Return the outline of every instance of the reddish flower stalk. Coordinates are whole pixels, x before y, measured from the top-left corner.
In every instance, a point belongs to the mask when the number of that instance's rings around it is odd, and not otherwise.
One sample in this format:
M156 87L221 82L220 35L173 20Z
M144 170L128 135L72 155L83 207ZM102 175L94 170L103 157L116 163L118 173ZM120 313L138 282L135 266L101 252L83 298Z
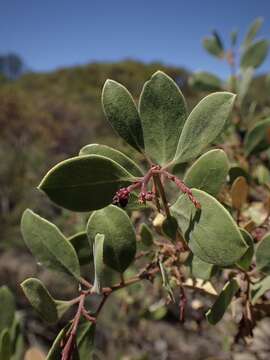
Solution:
M200 203L198 201L194 196L190 188L187 187L183 181L175 176L164 170L161 170L163 175L169 179L169 180L173 181L176 185L183 193L187 194L192 203L194 204L197 209L200 209L201 207Z
M179 189L185 194L186 194L197 209L201 208L199 201L195 198L190 188L186 186L183 181L172 174L163 169L158 165L153 165L150 170L146 173L144 177L140 178L135 182L128 187L119 189L115 195L113 199L113 204L118 205L125 207L128 203L129 198L131 192L139 188L140 188L139 199L140 204L146 204L146 201L151 201L155 199L157 195L156 191L148 191L147 188L148 185L151 180L154 180L154 175L157 175L163 178L174 182ZM155 180L154 182L154 189L155 187Z

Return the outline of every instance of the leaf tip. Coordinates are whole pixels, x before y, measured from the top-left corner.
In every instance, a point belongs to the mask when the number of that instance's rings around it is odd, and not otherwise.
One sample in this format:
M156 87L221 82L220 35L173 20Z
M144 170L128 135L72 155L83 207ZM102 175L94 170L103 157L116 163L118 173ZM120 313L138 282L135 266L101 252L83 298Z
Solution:
M162 70L158 70L150 77L153 78L159 76L167 76Z
M34 215L34 213L31 209L27 208L28 209L25 209L22 215L21 221L21 225L23 225L23 224L27 218L28 218L33 215Z
M107 90L113 87L123 87L123 85L122 85L116 81L111 79L106 79L106 80L103 86L102 93L102 99L104 95L106 90Z

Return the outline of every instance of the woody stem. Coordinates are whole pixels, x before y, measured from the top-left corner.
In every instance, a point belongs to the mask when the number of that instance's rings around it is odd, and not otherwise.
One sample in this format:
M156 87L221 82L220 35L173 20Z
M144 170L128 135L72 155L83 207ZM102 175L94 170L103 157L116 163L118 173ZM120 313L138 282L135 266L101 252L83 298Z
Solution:
M171 217L171 215L167 200L163 185L161 181L160 176L159 174L154 174L153 177L157 187L160 194L161 198L165 213L166 213L166 218Z

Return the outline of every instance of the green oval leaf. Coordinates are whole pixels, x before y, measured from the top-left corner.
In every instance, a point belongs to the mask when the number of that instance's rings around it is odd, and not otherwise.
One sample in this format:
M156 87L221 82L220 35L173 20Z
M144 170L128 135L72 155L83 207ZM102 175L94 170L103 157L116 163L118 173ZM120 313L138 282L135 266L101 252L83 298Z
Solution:
M103 260L106 265L119 272L123 273L133 260L136 252L136 237L134 228L127 214L121 209L113 205L111 205L103 209L94 212L90 217L87 226L87 232L90 243L92 247L96 234L100 233L105 235L103 250Z
M89 264L93 259L93 252L89 245L87 234L85 231L82 231L68 238L68 239L74 248L76 252L81 266L84 265Z
M186 104L183 96L175 82L168 76L159 70L145 84L142 91L139 104L139 110L142 122L146 154L157 164L164 165L174 157L180 135L187 116Z
M105 157L98 155L90 155L84 156L76 157L63 161L52 168L43 179L39 187L42 190L47 194L50 199L58 205L73 211L90 211L104 207L112 202L113 197L118 189L129 184L134 180L133 176L117 163Z
M263 63L267 56L269 47L269 42L266 40L260 40L251 44L247 47L242 55L240 64L242 68L250 68L248 67L256 68L260 66Z
M254 242L252 236L244 229L240 229L242 235L245 241L248 246L248 248L246 252L242 257L237 263L237 266L246 271L248 271L249 268L251 264L254 253Z
M80 268L78 259L75 251L72 246L56 226L28 209L26 209L22 217L21 224L21 229L24 240L26 244L38 262L53 270L64 272L78 279L80 278Z
M266 274L270 275L270 234L267 234L261 239L256 247L255 251L256 261L256 267L258 271L261 271Z
M96 325L87 321L81 324L78 329L77 340L77 346L79 354L79 358L82 360L91 359L92 357L92 353L94 349L94 342Z
M26 345L25 344L23 333L22 323L21 316L15 316L12 326L10 329L10 336L12 348L12 360L20 360L22 359L25 352Z
M0 359L6 360L10 360L11 358L11 342L10 335L8 329L5 329L1 332L0 337Z
M153 243L153 234L150 228L147 224L143 223L140 229L140 233L142 244L148 247L152 245Z
M231 113L235 99L235 95L228 92L218 92L207 96L199 102L199 104L192 110L185 124L179 140L174 162L186 162L198 156L208 145L212 143L221 132Z
M260 280L251 286L251 291L252 303L255 304L259 298L265 294L266 292L270 290L270 276L266 276L264 279Z
M57 360L61 359L62 349L61 344L63 339L64 339L67 332L70 326L71 325L68 325L60 331L57 336L52 345L46 358L46 360Z
M39 279L33 278L28 278L21 284L22 290L32 306L39 315L45 321L50 324L55 324L72 305L72 302L69 301L55 300L51 295L43 283Z
M137 109L134 101L131 95L125 87L115 81L111 80L107 80L104 85L102 93L102 101L104 112L108 120L115 131L130 145L136 149L140 151L144 148L144 144L142 128L141 123Z
M246 155L260 151L264 150L270 146L269 139L269 135L267 136L269 132L270 126L270 118L263 120L257 122L247 133L244 140L244 146Z
M258 17L260 18L256 18L250 25L244 40L244 46L246 47L250 45L254 39L261 27L263 23L263 18L262 18Z
M259 184L262 185L269 185L270 183L270 170L265 166L261 164L259 164L259 165L255 167L252 176L253 174L254 179L256 179Z
M135 162L127 156L121 152L117 150L105 145L95 144L91 144L85 146L81 149L79 154L80 156L85 155L100 155L108 158L116 162L117 163L133 175L136 176L140 177L144 175L143 172Z
M223 150L217 149L212 150L204 154L194 162L194 164L190 167L185 175L184 180L185 184L189 187L193 187L207 192L214 196L218 195L219 192L226 179L229 169L229 162L226 154Z
M249 67L249 68L242 69L240 78L239 79L237 83L237 88L238 100L240 103L240 105L243 101L249 90L252 80L254 73L254 69Z
M25 295L28 299L32 306L36 311L42 319L51 324L58 322L58 317L56 304L54 300L40 280L33 278L29 278L24 281L21 285Z
M190 86L192 86L195 90L202 91L214 91L221 90L222 88L222 82L217 76L210 73L209 72L201 71L202 72L197 72L193 73L189 81Z
M170 285L169 276L165 266L164 265L161 260L158 260L158 264L161 272L163 286L164 288L167 292L172 302L175 302L175 300L174 296L173 291Z
M172 216L168 217L166 217L162 223L162 230L165 235L166 236L174 242L176 241L178 226L177 220Z
M6 328L10 328L12 325L14 319L15 313L15 301L14 297L12 293L6 285L0 287L0 301L1 307L5 310L0 312L0 332Z
M201 205L201 209L196 209L186 195L180 196L176 203L171 208L172 213L175 217L182 232L192 252L202 260L208 263L220 266L229 266L234 264L243 256L247 249L247 246L237 226L228 211L212 196L200 190L193 189L193 194Z
M198 278L206 281L210 279L212 277L215 267L213 264L210 264L203 261L195 255L191 253L188 258L187 261L186 265L189 267L191 275L196 279Z
M212 55L221 58L223 57L224 53L223 45L220 38L218 34L214 30L213 35L212 35L203 39L203 45L206 51Z
M231 302L234 296L237 292L239 290L239 286L236 280L233 279L228 282L227 282L210 310L206 313L206 317L208 321L211 325L214 325L218 323L222 318L224 314Z

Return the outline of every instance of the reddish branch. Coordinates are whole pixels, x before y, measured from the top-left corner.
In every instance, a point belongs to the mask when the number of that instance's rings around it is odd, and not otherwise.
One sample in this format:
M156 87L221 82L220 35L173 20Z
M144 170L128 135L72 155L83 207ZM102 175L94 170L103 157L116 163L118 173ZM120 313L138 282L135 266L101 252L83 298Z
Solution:
M84 304L86 297L91 295L94 293L91 291L92 285L85 280L80 282L86 285L87 283L87 290L83 290L79 296L71 301L74 304L78 304L77 311L72 321L72 324L65 337L67 339L63 348L61 360L71 360L74 351L76 346L76 335L81 317L83 317L90 322L95 323L99 314L101 311L109 295L114 292L118 290L131 285L144 279L152 280L155 274L159 272L159 268L150 263L146 268L141 271L138 275L134 277L120 282L116 284L111 287L103 288L102 291L103 296L101 301L94 315L91 315L86 309Z
M182 192L187 195L196 208L200 209L200 204L193 195L191 190L185 185L183 181L163 169L159 166L152 166L150 170L141 178L126 188L122 188L114 195L113 203L124 207L127 205L131 192L139 189L139 202L144 204L147 201L151 201L155 200L158 210L160 210L159 200L158 198L160 197L167 217L171 216L163 184L163 180L169 180L175 183L180 190ZM103 296L97 310L94 315L91 315L85 308L84 304L86 296L93 294L92 289L92 284L81 277L80 282L87 290L82 291L80 296L72 300L73 305L78 303L78 308L75 316L72 322L71 327L66 336L67 340L62 352L62 360L71 360L76 344L76 334L81 317L83 317L90 322L95 323L97 318L105 303L109 295L115 291L133 284L145 279L153 281L154 277L160 270L159 266L154 262L147 265L139 274L132 278L125 280L122 276L120 283L116 284L111 287L101 289ZM186 301L184 290L181 286L180 289L180 301L179 305L180 313L180 320L184 321L184 312ZM152 191L148 191L148 185L152 181Z
M70 333L69 331L68 339L63 349L62 354L62 360L70 360L72 359L72 355L75 348L76 339L76 335L81 316L83 312L84 307L85 295L86 297L85 293L81 294L77 311L72 323Z
M76 345L76 335L81 317L83 317L90 322L95 323L101 311L109 296L114 292L143 280L148 280L152 282L157 274L160 273L160 268L156 262L154 261L147 264L145 268L140 271L137 275L133 277L120 282L110 287L106 287L102 288L102 298L97 309L95 313L91 314L86 310L85 305L85 300L87 296L93 296L92 285L88 283L88 290L82 290L80 295L76 298L70 301L74 304L78 304L77 311L72 321L71 326L67 333L65 337L66 341L62 351L62 355L61 360L72 360L72 353L74 352ZM204 292L204 290L193 286L181 283L180 286L179 316L181 321L184 321L185 306L187 301L185 293L183 288L196 289L201 292ZM166 265L171 266L172 258L168 253L169 257L164 262Z
M185 320L185 310L187 302L187 298L183 287L181 285L180 287L180 291L179 308L179 318L180 322L184 322Z

